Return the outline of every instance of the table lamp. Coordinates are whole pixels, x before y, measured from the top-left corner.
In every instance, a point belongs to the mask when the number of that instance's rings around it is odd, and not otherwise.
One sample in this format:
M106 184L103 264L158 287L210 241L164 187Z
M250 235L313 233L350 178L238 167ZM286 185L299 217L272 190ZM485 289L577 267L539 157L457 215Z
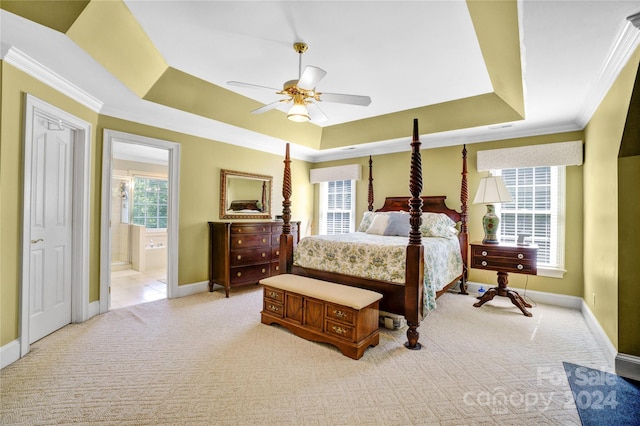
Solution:
M481 179L473 204L485 204L487 208L487 212L483 218L483 227L485 235L482 244L498 244L497 234L499 226L499 218L495 213L495 208L494 204L514 201L500 176L488 176Z

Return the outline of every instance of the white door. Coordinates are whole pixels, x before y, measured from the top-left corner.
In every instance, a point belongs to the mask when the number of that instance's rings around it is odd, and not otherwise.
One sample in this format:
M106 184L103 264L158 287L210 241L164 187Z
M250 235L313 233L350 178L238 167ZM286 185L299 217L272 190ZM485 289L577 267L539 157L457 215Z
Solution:
M33 136L31 140L31 205L29 218L30 240L30 261L28 277L29 343L34 342L66 325L71 322L72 246L72 179L74 130L36 114L33 120Z

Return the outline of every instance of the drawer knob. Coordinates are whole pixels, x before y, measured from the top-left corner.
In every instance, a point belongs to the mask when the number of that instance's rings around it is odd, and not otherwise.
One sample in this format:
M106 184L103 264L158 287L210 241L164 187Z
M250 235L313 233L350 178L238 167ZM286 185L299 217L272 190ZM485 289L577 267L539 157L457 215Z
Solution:
M337 326L332 326L333 331L338 334L342 335L347 333L347 330L341 327Z
M263 232L266 231L266 228L263 227L262 230Z
M483 261L481 262L482 266L487 266L487 262L485 261Z
M520 270L524 269L524 266L522 264L518 264L517 267L518 270Z
M276 242L279 242L280 240L280 239L278 236L276 239Z
M270 305L268 306L269 310L276 312L280 311L278 310L280 309L276 306L274 305Z
M488 252L487 254L487 251L482 251L482 256L487 256Z
M279 265L276 265L275 268L276 271L279 271Z
M263 258L266 257L266 253L263 252L261 255Z
M278 296L278 293L273 291L270 291L269 294L270 297L274 298Z
M238 240L238 244L241 245L242 244L242 240Z
M276 256L279 256L279 250L276 250Z
M263 274L267 271L266 270L265 268L262 268L261 271Z
M524 257L525 256L521 253L520 253L517 255L518 259L523 259Z
M242 256L241 255L237 255L237 260L241 260Z
M236 276L237 274L237 277L241 277L242 275L242 273L241 272L237 272Z
M263 243L266 243L266 239L264 237L262 240Z
M339 310L333 310L333 314L337 317L339 318L343 318L347 316L347 313L344 312Z

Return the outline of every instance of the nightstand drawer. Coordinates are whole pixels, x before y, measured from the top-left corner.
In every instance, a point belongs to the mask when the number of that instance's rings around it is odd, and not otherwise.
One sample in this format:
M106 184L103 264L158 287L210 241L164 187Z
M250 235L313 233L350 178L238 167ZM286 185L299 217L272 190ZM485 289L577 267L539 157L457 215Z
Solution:
M537 246L491 245L471 244L471 268L536 275L537 271Z

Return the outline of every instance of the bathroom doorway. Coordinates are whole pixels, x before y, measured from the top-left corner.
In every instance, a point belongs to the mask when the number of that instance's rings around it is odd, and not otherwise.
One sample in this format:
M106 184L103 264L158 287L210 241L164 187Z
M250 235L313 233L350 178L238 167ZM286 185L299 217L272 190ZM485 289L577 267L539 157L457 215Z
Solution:
M177 144L113 131L105 131L103 182L102 247L107 256L101 256L101 312L170 297L172 293L171 285L177 286L176 262L177 254L177 228L177 191L176 173L178 150Z

